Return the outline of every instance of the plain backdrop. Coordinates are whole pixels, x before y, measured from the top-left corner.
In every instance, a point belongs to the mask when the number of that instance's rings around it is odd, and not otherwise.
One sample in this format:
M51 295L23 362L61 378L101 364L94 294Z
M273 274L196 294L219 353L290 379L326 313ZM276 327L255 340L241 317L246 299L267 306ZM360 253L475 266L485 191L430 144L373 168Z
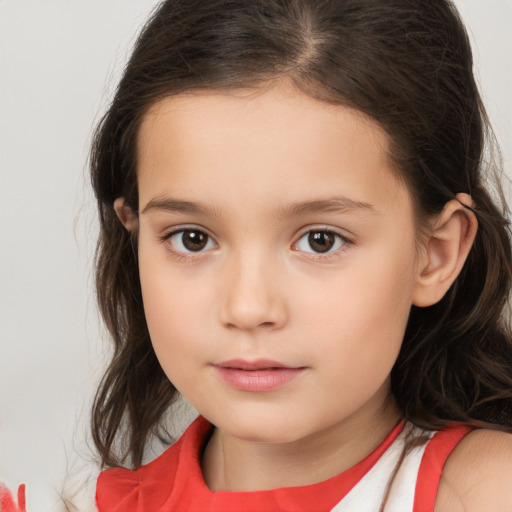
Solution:
M26 481L29 512L58 511L58 495L63 489L64 477L85 469L94 479L95 469L86 441L89 407L93 390L105 363L107 341L99 322L94 300L91 269L95 242L96 218L87 175L87 157L92 129L109 100L137 31L156 2L151 0L0 0L0 479L13 488ZM477 71L485 102L502 148L507 174L512 174L512 0L456 0L473 40ZM89 505L80 505L81 510L92 509L92 499L89 495Z

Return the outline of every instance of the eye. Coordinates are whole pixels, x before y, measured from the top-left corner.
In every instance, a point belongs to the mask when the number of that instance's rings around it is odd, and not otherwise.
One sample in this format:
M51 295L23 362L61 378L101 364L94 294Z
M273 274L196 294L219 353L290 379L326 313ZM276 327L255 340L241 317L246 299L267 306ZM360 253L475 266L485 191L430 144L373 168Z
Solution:
M306 233L299 239L295 245L296 249L304 252L313 253L329 253L341 248L347 241L340 235L332 231L319 229L317 230L312 230Z
M197 229L185 229L178 231L176 231L165 237L175 251L181 253L195 253L216 247L215 243L209 235L202 231Z

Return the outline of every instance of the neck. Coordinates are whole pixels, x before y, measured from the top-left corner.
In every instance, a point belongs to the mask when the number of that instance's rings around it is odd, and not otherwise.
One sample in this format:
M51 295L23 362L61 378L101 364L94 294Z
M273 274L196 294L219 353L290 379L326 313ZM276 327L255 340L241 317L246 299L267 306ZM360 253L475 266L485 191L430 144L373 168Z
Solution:
M396 404L388 392L382 396L373 397L379 406L359 411L326 429L294 442L280 444L251 442L235 438L216 428L205 450L202 463L203 474L207 486L213 491L253 491L315 484L333 477L352 467L376 449L400 419Z

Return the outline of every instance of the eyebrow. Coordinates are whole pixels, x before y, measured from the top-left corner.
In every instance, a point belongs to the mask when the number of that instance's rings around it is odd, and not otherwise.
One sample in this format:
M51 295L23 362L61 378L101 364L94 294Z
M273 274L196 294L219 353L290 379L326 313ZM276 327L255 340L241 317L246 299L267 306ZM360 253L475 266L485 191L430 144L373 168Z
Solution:
M150 211L155 211L153 210L182 213L195 214L216 217L220 217L218 209L214 208L194 202L169 198L153 198L145 206L141 213L144 214Z
M342 213L353 211L366 211L372 213L376 213L375 207L369 203L354 200L342 196L302 202L295 202L280 208L278 211L279 217L286 218L296 216L304 216L310 214L325 212ZM144 214L153 210L172 212L194 214L216 217L220 217L220 210L212 207L195 202L170 198L152 198L140 213Z
M372 204L354 200L341 196L324 199L321 199L303 202L296 202L281 208L279 212L282 217L302 216L310 214L326 212L338 213L342 213L354 211L365 211L371 213L376 213L376 209Z

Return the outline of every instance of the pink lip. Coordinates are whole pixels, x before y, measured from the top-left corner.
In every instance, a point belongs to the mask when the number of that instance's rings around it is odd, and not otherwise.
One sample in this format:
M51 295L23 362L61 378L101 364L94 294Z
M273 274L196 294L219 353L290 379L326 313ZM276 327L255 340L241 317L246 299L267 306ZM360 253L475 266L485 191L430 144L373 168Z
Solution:
M223 380L236 389L245 391L258 392L269 391L277 388L291 381L300 375L306 369L303 367L292 367L275 361L263 359L252 361L238 359L217 363L213 365Z

